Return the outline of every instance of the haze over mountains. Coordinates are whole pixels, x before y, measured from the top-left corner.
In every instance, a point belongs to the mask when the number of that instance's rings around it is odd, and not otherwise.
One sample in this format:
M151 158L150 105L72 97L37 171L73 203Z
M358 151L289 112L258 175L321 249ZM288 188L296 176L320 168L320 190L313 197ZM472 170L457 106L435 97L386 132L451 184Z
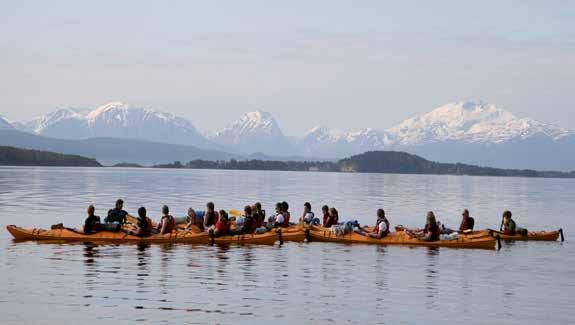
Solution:
M408 119L398 125L386 130L377 130L370 128L349 131L320 126L312 128L302 138L290 138L283 133L278 122L270 113L259 111L248 113L214 134L202 135L189 120L167 113L117 102L113 102L92 110L82 109L62 108L32 121L22 122L12 122L0 117L0 129L24 131L38 136L71 140L102 138L139 140L140 144L150 142L180 145L179 150L192 145L197 153L207 149L217 152L217 157L245 157L255 153L277 157L297 156L318 159L335 159L374 150L399 150L422 155L429 159L447 162L458 162L509 168L575 170L575 131L527 118L520 118L492 104L471 102L454 102L437 108L426 114ZM164 163L174 160L169 150L164 150ZM14 139L5 144L1 136L0 144L18 145ZM114 161L114 157L107 156L105 161ZM28 138L28 146L35 141ZM55 150L51 148L34 147L40 149ZM69 151L65 153L87 154ZM99 158L97 151L93 157ZM147 153L153 155L154 151Z

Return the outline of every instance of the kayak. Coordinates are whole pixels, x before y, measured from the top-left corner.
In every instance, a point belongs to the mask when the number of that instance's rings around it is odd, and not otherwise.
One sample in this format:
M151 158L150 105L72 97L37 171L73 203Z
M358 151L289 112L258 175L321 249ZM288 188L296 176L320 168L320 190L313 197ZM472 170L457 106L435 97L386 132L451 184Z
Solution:
M137 236L127 234L123 232L116 232L102 231L88 235L72 229L56 229L48 230L35 228L31 229L22 228L12 225L8 225L6 230L17 240L57 241L62 242L103 242L126 243L185 243L208 244L212 243L221 244L260 244L273 245L276 240L276 232L270 232L259 235L247 234L243 235L223 236L211 238L208 232L193 232L181 230L167 234L161 235L154 235L142 238Z
M192 243L207 244L211 241L208 232L199 233L180 231L162 235L155 235L143 238L138 236L130 235L123 232L116 232L102 231L88 235L72 229L56 229L48 230L35 228L31 229L22 228L12 225L7 225L7 230L17 240L59 241L72 242L76 241L97 242L135 243Z
M282 231L278 235L280 242L301 242L305 241L306 237L306 232L303 226L301 225L291 225L290 227L284 228L278 228Z
M390 233L385 237L380 239L376 239L353 232L349 234L338 236L330 229L318 226L314 226L309 229L309 235L308 240L313 241L348 243L376 244L385 245L395 245L416 246L439 247L492 249L496 248L497 239L489 234L474 236L460 236L459 238L451 240L441 240L430 242L417 239L410 236L405 232L394 232Z
M536 231L530 232L525 236L518 234L512 235L508 235L501 233L497 231L489 230L474 231L472 235L481 235L493 233L494 235L498 235L502 240L519 241L557 241L561 235L561 241L564 241L563 231L564 230L560 229L555 231Z
M253 244L272 245L276 242L278 235L275 231L271 231L261 234L244 234L225 236L220 236L212 238L216 244Z

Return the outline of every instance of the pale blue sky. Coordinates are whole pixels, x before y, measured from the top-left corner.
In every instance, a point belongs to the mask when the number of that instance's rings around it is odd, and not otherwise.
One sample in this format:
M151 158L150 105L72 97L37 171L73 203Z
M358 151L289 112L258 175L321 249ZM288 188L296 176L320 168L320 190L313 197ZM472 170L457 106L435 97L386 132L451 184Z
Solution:
M365 127L387 128L405 119L451 101L474 99L495 103L517 114L575 129L575 1L287 1L282 3L267 1L93 1L0 1L0 92L2 99L0 114L12 119L28 119L65 105L91 107L118 100L172 112L189 118L203 131L214 131L249 110L260 109L273 112L287 135L296 135L317 124L349 129Z

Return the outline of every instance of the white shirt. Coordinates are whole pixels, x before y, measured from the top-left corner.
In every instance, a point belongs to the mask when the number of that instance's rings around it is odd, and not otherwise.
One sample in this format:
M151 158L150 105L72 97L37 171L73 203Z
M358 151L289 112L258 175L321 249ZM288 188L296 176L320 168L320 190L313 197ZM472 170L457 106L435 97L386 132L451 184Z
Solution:
M313 220L314 216L314 214L310 212L309 212L305 214L303 218L305 222L309 223Z
M276 215L276 223L283 224L285 221L285 216L284 218L283 214L280 213Z
M383 221L381 221L378 226L378 232L379 230L378 234L381 235L388 230L387 227L386 223Z

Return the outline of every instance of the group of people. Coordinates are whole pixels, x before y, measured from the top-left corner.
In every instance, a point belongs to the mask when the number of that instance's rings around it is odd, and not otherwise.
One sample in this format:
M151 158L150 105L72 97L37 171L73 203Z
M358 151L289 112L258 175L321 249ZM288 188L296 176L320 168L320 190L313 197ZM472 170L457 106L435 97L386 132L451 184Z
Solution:
M136 224L131 229L127 229L123 226L128 223L128 214L123 208L124 201L118 198L114 208L109 210L104 222L95 213L95 207L91 204L87 210L88 216L85 221L84 228L84 234L92 234L102 230L113 231L123 231L136 236L147 237L156 234L166 234L176 230L178 223L186 223L185 231L203 232L207 231L214 236L220 236L242 234L261 234L276 228L292 226L288 202L278 202L275 206L275 212L266 221L266 213L260 202L244 206L243 213L238 211L231 218L225 210L216 211L214 202L207 202L205 211L199 211L189 208L185 219L177 219L170 214L169 206L162 206L162 217L156 225L147 215L146 207L140 207ZM376 222L374 227L361 227L357 221L340 222L337 209L326 205L322 206L323 220L315 217L310 202L305 202L303 208L303 212L298 221L302 224L311 225L320 225L326 228L332 228L341 227L365 236L378 239L383 238L390 233L390 223L383 209L378 209L376 213ZM425 241L434 241L439 240L442 234L462 233L473 231L475 221L470 215L466 208L462 213L461 225L457 231L447 228L438 221L432 211L427 213L426 223L423 229L404 229L409 235ZM524 230L517 227L510 211L504 211L500 230L503 234L513 235ZM235 221L235 227L231 226Z

